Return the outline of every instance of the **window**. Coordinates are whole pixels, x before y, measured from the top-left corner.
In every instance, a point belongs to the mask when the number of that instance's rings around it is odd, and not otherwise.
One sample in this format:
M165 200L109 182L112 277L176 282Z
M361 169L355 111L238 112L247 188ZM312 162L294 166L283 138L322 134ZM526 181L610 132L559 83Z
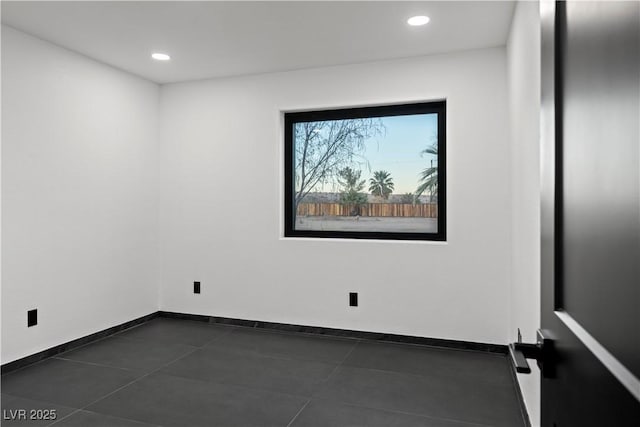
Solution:
M422 103L304 112L285 113L285 237L354 238L361 239L446 240L446 163L445 159L446 105L444 101Z

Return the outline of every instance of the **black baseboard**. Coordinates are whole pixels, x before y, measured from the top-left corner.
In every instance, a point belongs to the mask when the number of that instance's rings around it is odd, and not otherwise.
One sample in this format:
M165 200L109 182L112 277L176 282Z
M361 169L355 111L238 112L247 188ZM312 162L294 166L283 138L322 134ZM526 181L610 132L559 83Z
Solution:
M420 345L453 349L474 351L504 355L508 353L507 346L503 345L442 339L361 331L290 324L239 319L161 311L156 312L62 344L2 365L1 370L2 375L51 357L109 336L159 317L188 320L245 327L330 336ZM518 395L524 408L521 394Z
M117 333L121 331L146 322L158 317L159 312L156 312L106 329L62 344L50 348L14 361L2 365L0 369L2 375L59 354L109 336Z
M515 388L518 401L522 417L524 421L526 427L532 427L532 426L521 389L517 377L517 373L515 369L514 365L510 359L509 363L512 380Z
M422 345L426 346L475 351L505 355L508 353L508 347L504 345L422 337L351 330L270 322L190 314L160 311L158 316L168 318L189 320L228 325L266 329L291 332L295 332L340 337L344 337L389 342Z

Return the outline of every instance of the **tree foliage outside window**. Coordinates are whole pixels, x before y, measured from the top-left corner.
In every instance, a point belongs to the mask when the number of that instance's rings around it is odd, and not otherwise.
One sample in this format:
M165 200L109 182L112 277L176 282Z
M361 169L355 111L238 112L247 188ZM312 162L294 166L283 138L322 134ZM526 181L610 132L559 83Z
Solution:
M370 118L333 121L325 121L305 122L300 124L295 133L295 173L296 189L295 202L297 206L303 198L319 184L324 184L337 178L341 170L363 161L364 141L384 132L384 127L379 119Z
M422 171L420 175L420 184L416 190L416 196L418 197L424 193L428 192L432 201L434 196L437 197L438 191L438 168L437 161L434 163L432 159L430 165ZM435 155L437 158L438 152L438 148L437 144L434 144L420 152L422 155L429 154Z
M374 172L372 179L370 177L370 185L369 190L371 194L386 199L388 199L394 188L393 180L389 172L383 170Z
M359 205L365 204L368 200L366 194L361 193L365 186L365 180L361 178L361 170L354 170L349 167L346 167L338 172L337 181L341 187L340 203L348 205L354 205L351 215L357 215L359 212Z

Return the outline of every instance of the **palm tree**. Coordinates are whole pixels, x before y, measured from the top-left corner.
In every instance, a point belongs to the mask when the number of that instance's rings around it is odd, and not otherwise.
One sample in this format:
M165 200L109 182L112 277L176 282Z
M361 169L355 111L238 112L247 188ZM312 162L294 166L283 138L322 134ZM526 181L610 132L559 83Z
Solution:
M420 174L420 182L415 195L416 199L426 191L428 190L430 194L430 199L433 199L433 196L438 194L438 171L437 160L435 167L432 159L431 161L431 165L423 170ZM420 152L421 155L429 154L427 155L435 155L437 159L438 151L437 143Z
M383 197L384 199L388 199L394 188L394 184L389 172L381 170L382 171L376 171L373 176L370 180L370 185L369 190L372 195Z

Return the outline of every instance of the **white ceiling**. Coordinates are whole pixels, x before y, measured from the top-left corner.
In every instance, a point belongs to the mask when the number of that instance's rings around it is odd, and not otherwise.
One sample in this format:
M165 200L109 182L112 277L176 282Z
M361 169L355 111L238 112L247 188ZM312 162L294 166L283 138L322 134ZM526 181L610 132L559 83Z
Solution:
M514 3L502 1L442 1L420 2L380 1L328 1L264 2L226 1L192 2L180 1L56 2L1 1L2 23L10 26L158 83L164 83L224 76L249 74L372 61L504 45L512 18ZM410 27L405 23L408 17L421 14L431 16L431 22L423 27ZM149 55L155 51L168 52L173 58L168 62L156 62Z

